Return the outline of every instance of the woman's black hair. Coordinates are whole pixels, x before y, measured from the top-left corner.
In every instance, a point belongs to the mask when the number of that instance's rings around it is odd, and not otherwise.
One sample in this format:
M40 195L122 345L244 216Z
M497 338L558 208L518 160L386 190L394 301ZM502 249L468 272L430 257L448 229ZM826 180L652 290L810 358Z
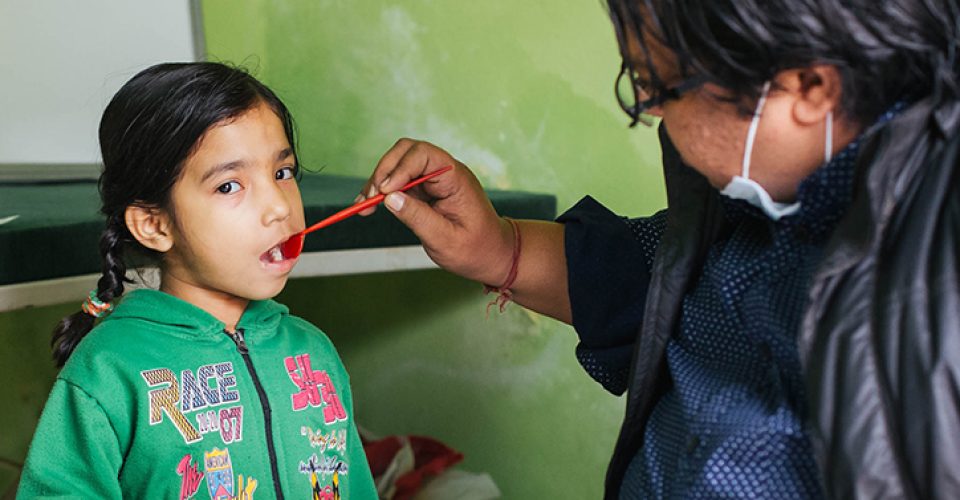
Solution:
M160 63L138 73L117 92L104 111L99 128L99 136L103 165L98 185L102 204L101 213L106 216L106 227L100 238L100 252L102 259L102 276L97 283L96 296L106 304L121 296L126 282L127 254L131 249L157 261L161 256L139 244L125 225L125 210L130 205L168 209L172 188L182 173L184 163L193 152L204 133L213 126L232 119L264 102L280 117L296 161L293 120L287 108L273 92L244 70L219 63ZM54 330L52 341L54 361L61 367L80 341L93 327L96 318L81 311L63 319Z
M941 99L956 99L960 93L957 53L960 30L960 9L956 0L608 0L607 7L616 29L625 64L634 64L627 55L626 36L634 36L644 54L649 51L643 33L670 50L676 57L680 77L698 76L731 91L731 101L745 105L748 112L758 97L762 85L780 71L822 63L836 66L841 74L843 98L841 112L856 122L869 124L896 102L932 95ZM648 58L645 69L650 73L654 94L668 92L667 88Z

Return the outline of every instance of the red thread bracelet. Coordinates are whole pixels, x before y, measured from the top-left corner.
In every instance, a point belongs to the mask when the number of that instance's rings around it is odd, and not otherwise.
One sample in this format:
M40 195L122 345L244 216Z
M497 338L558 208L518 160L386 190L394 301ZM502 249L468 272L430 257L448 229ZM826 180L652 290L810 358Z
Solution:
M498 287L484 284L484 295L494 291L498 296L487 305L487 311L489 314L489 308L494 305L498 306L501 313L505 311L506 304L512 300L512 292L510 288L513 284L517 276L521 246L521 234L519 229L519 225L514 219L510 218L504 217L512 226L514 237L514 246L511 267L507 276L502 285Z

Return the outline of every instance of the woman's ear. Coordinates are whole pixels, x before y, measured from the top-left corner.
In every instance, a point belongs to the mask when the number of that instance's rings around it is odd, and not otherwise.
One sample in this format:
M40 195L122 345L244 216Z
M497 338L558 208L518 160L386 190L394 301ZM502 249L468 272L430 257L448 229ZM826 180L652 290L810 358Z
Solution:
M169 216L159 208L139 205L131 205L126 208L124 216L127 228L136 240L146 248L162 253L171 249L174 243L171 229L172 225Z
M777 82L791 92L795 98L792 108L793 118L801 125L817 125L824 121L828 112L834 111L835 116L840 106L840 100L842 96L842 79L839 72L835 66L822 64L799 69L788 70L783 72Z

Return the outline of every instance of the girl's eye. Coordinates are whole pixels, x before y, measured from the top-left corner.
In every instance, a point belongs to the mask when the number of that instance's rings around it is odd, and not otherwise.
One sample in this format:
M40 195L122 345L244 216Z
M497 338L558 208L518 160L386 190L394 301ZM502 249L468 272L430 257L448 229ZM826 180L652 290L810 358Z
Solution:
M241 186L237 181L231 181L220 185L216 188L218 192L224 194L231 194L236 192L240 190Z
M293 179L295 175L295 167L291 166L287 166L278 170L275 174L275 178L278 180L284 180Z

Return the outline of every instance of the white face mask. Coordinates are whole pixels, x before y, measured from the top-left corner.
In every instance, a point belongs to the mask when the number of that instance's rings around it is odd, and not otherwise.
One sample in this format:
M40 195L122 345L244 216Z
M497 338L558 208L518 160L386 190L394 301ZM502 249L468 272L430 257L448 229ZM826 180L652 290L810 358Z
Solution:
M754 114L747 135L742 163L742 176L736 176L722 189L721 194L734 199L741 199L762 210L769 218L776 220L796 213L800 207L800 203L796 202L791 204L776 202L762 186L749 178L749 173L752 151L761 114L771 85L768 80L764 85ZM825 164L832 159L832 111L828 111L826 119L826 135L824 157Z

